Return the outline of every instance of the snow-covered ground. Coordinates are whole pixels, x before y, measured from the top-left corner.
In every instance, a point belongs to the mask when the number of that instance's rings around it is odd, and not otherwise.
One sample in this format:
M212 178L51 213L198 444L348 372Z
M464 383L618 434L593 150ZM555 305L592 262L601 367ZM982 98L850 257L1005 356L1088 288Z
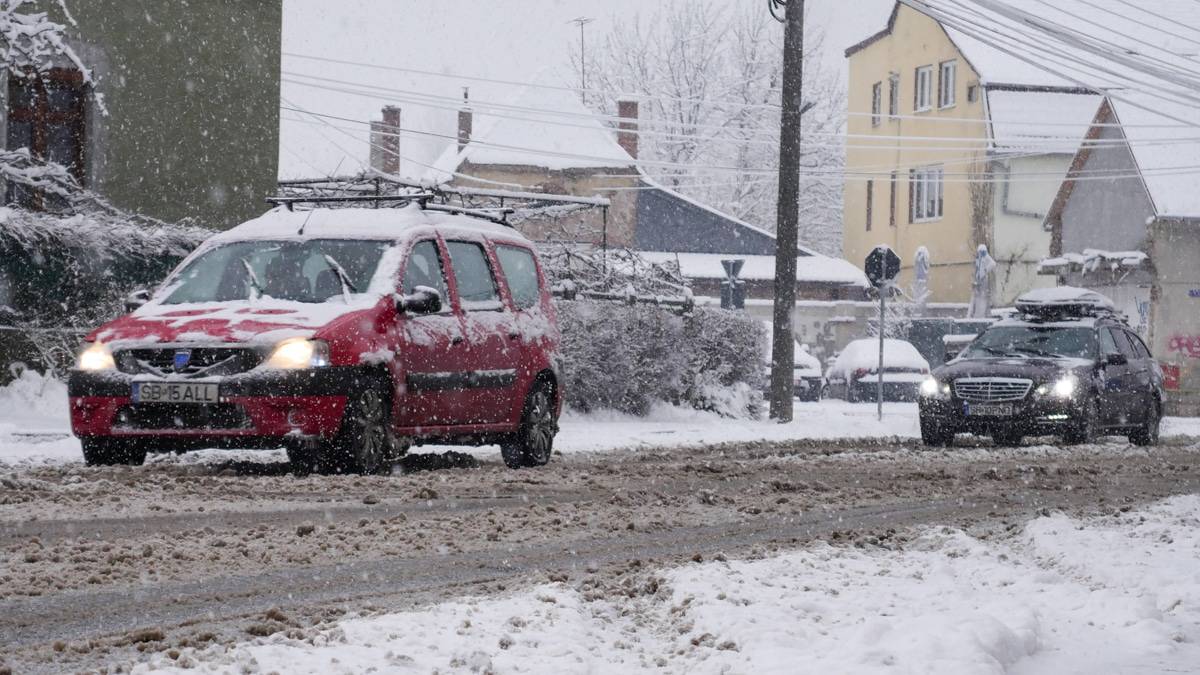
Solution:
M1200 495L1176 497L1140 510L1079 521L1057 514L1033 520L1011 536L980 539L950 528L928 528L902 547L836 547L820 543L801 550L759 560L707 562L644 574L634 585L549 583L507 597L466 599L409 612L345 620L302 641L278 635L234 646L185 653L178 662L162 658L139 671L187 665L203 672L516 672L551 673L612 672L877 672L994 673L1195 672L1200 653Z
M851 404L838 399L815 402L796 402L793 422L781 425L767 420L731 419L711 413L659 404L645 419L613 412L578 413L568 410L562 420L555 448L561 453L600 452L627 449L662 449L710 444L763 441L776 442L835 439L887 439L914 440L920 437L915 403L885 403L883 421L878 420L874 403ZM28 371L10 385L0 388L0 463L25 465L82 461L78 441L70 436L65 384ZM205 461L210 457L228 458L234 456L285 461L283 451L211 451L188 454L188 461ZM1165 418L1162 433L1164 437L1200 437L1200 418ZM479 456L499 455L496 447L469 450ZM420 446L415 452L440 452L448 448ZM174 460L160 456L157 461Z

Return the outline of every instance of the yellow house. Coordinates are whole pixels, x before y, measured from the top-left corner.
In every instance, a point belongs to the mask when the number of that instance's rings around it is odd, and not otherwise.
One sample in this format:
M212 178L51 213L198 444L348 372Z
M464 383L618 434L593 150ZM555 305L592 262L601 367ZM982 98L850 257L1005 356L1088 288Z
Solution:
M1028 288L1053 284L1053 280L1036 274L1038 262L1049 254L1050 234L1042 222L1100 103L1100 97L985 44L907 6L896 3L885 29L846 50L849 68L847 162L844 196L844 255L850 261L862 261L875 245L889 244L903 259L900 287L911 288L914 254L922 245L929 251L931 302L969 302L977 247L985 244L997 264L991 280L993 303L1006 304Z

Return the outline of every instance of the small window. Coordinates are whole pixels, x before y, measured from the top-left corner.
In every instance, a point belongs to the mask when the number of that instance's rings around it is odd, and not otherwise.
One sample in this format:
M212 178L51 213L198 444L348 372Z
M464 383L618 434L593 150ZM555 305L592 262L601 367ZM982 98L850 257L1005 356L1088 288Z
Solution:
M970 85L967 89L967 99L968 103L973 103L977 102L979 97L978 95L979 89L978 85Z
M1139 358L1144 359L1148 359L1152 358L1151 354L1140 336L1132 332L1128 332L1127 335Z
M874 191L873 189L874 181L869 179L866 183L866 201L865 224L866 231L870 231L872 227L873 205Z
M85 171L86 90L81 71L53 67L48 73L37 74L30 72L27 76L9 75L6 146L9 151L27 147L33 157L57 163L63 166L82 184L86 184L87 177ZM34 209L65 206L58 199L15 183L9 183L5 201Z
M926 167L910 170L910 222L920 222L934 220L941 218L943 214L943 179L944 173L942 167Z
M1118 348L1125 357L1130 360L1135 360L1140 358L1137 350L1134 344L1136 338L1132 338L1127 331L1114 329L1114 336L1116 340Z
M490 310L501 309L497 287L494 276L482 246L474 243L450 241L447 245L461 305L464 310Z
M881 122L882 96L882 83L877 82L872 85L871 120L872 126L878 126Z
M1113 355L1122 353L1122 350L1119 348L1112 330L1108 328L1105 328L1100 331L1100 349L1102 355Z
M897 74L892 74L889 78L889 96L888 111L889 117L894 118L898 117L899 113L900 97L900 76Z
M890 178L889 213L889 227L896 227L897 195L898 172L892 170Z
M954 106L956 101L956 61L945 61L940 64L939 77L938 102L939 108L948 108Z
M540 300L540 290L536 264L533 255L529 250L517 247L500 245L496 247L496 254L515 306L519 309L527 309L538 305Z
M417 286L423 286L433 288L441 294L443 303L443 310L448 311L449 307L449 300L443 264L436 243L431 240L425 240L416 244L411 251L405 268L403 290L405 294L411 294L415 292Z
M932 106L932 87L933 71L932 66L923 66L917 68L915 72L914 109L917 112L928 111Z

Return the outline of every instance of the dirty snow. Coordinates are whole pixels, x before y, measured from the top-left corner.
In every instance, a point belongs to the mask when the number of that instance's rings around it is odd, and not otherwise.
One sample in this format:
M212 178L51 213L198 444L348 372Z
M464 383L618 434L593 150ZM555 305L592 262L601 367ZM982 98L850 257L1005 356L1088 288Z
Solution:
M819 542L804 549L758 560L705 562L647 574L631 586L548 583L508 597L466 599L408 612L345 620L300 640L280 634L237 645L185 651L175 662L162 657L134 672L173 672L180 664L200 672L260 672L326 673L403 670L465 672L794 672L801 663L806 672L1030 673L1192 671L1200 660L1200 580L1194 563L1200 552L1200 497L1188 494L1129 512L1080 520L1056 513L1034 519L1010 535L972 534L945 527L926 528L907 541L861 542L861 547L841 547Z

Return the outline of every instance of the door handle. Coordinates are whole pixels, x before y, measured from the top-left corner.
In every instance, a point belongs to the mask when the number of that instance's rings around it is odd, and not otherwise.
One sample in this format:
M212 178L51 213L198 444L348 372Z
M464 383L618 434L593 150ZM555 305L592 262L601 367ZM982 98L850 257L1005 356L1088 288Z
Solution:
M508 335L509 338L513 340L519 339L521 337L520 333L516 332L510 332Z
M464 337L456 335L451 338L451 345L458 345L464 343Z

